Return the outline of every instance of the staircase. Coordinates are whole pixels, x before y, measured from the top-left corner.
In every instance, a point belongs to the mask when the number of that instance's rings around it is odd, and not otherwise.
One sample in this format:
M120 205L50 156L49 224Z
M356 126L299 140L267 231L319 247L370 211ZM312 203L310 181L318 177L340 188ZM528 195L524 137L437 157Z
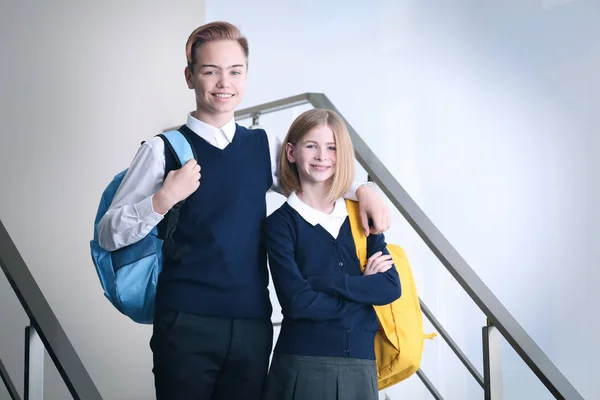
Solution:
M482 329L484 366L481 374L432 313L424 302L420 300L423 313L482 390L482 397L487 400L502 400L502 380L500 352L500 342L503 337L552 395L555 399L580 400L584 399L477 275L474 271L434 225L364 141L346 120L353 142L357 160L367 172L371 180L376 183L467 294L485 315L487 320ZM30 321L29 326L25 327L26 343L24 354L26 367L24 372L25 376L24 400L37 400L43 398L43 380L44 350L47 350L73 398L77 400L102 400L96 387L1 221L0 222L0 264ZM259 125L261 116L300 106L331 109L343 116L324 94L306 93L240 110L235 115L238 121L251 119L253 125ZM8 372L0 359L0 375L12 400L21 400ZM439 400L444 398L422 369L416 374L432 396ZM388 395L384 394L386 400L391 400Z

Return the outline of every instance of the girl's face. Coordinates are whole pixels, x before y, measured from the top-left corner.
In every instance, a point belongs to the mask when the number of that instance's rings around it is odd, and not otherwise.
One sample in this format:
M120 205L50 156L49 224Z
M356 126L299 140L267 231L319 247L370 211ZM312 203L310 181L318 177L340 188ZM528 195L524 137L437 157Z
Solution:
M326 125L320 125L311 130L296 144L286 143L286 150L288 162L295 163L298 171L300 183L303 185L310 184L321 184L330 183L335 174L336 166L336 147L334 134L330 127Z

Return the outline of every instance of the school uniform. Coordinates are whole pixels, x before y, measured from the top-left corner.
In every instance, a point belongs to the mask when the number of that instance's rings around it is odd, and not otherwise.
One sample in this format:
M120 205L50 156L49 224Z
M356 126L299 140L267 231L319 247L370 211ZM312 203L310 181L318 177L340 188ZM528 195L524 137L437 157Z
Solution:
M272 184L267 138L263 130L250 130L238 125L232 141L224 150L211 145L184 126L182 130L189 138L198 158L202 163L202 184L185 202L180 211L179 222L173 236L173 258L166 255L158 282L156 298L156 314L151 345L154 357L154 373L158 399L211 399L226 400L235 398L258 399L261 393L272 345L271 307L268 290L268 272L266 266L266 254L260 236L266 213L266 193ZM176 160L167 152L165 174L177 168ZM161 222L158 227L160 232L164 227Z
M170 254L164 254L163 270L159 277L156 299L156 312L150 345L153 353L156 394L158 400L226 400L233 399L258 400L262 393L272 347L273 330L270 318L272 310L269 298L266 253L261 235L266 216L266 192L271 188L277 190L277 155L281 145L280 140L261 129L250 130L236 124L233 118L219 129L198 120L190 113L182 128L195 150L201 169L201 185L187 200L181 210ZM102 247L110 251L132 244L144 237L157 225L161 235L166 228L164 216L155 212L152 207L152 197L161 186L167 173L177 168L176 162L165 148L162 140L157 137L144 143L138 151L114 198L110 208L99 224L99 242ZM355 198L354 193L361 183L355 182L346 197Z
M163 269L158 279L155 315L151 343L157 400L226 400L238 398L260 400L271 354L273 329L270 319L272 311L268 290L268 277L266 253L260 236L266 215L266 193L273 185L269 138L263 129L250 130L231 121L218 130L189 116L187 124L181 128L193 147L202 170L201 186L187 198L182 208L170 251L163 251ZM178 168L176 160L164 147L160 138L154 138L142 146L115 197L100 233L103 247L116 248L133 243L158 224L159 236L164 235L167 219L152 210L152 196L158 189L169 172Z
M399 278L394 266L386 272L367 276L362 275L348 220L345 202L341 199L337 201L332 214L324 214L307 206L293 193L286 203L268 217L265 229L265 243L274 284L284 317L267 380L265 400L376 400L378 396L374 344L374 338L379 326L373 306L388 304L399 298L401 291ZM384 235L370 235L367 244L369 257L379 250L386 254Z

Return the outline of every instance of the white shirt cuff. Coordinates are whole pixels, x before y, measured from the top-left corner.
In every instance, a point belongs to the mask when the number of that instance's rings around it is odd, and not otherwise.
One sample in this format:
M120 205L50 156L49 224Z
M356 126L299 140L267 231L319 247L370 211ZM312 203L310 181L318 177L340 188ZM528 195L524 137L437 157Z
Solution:
M344 198L349 200L358 201L358 199L356 195L356 191L361 187L365 185L372 188L376 188L373 182L364 182L354 181L351 186L349 190L344 197Z
M135 207L139 220L144 221L144 223L155 226L157 224L163 219L164 215L157 213L153 210L152 203L153 195L148 197L135 205Z

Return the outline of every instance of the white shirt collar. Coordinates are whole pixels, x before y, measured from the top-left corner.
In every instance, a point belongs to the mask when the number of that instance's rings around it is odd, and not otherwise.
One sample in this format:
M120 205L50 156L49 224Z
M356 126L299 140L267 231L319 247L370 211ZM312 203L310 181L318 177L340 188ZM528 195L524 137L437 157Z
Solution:
M197 119L193 116L191 111L188 115L186 125L195 133L211 144L215 144L216 136L221 133L224 134L228 141L231 143L235 134L236 128L235 118L233 118L220 128L217 128Z
M343 221L348 215L344 198L337 199L331 214L324 213L313 208L302 202L294 191L287 199L288 204L298 212L302 218L312 225L322 224L332 218L340 219Z

